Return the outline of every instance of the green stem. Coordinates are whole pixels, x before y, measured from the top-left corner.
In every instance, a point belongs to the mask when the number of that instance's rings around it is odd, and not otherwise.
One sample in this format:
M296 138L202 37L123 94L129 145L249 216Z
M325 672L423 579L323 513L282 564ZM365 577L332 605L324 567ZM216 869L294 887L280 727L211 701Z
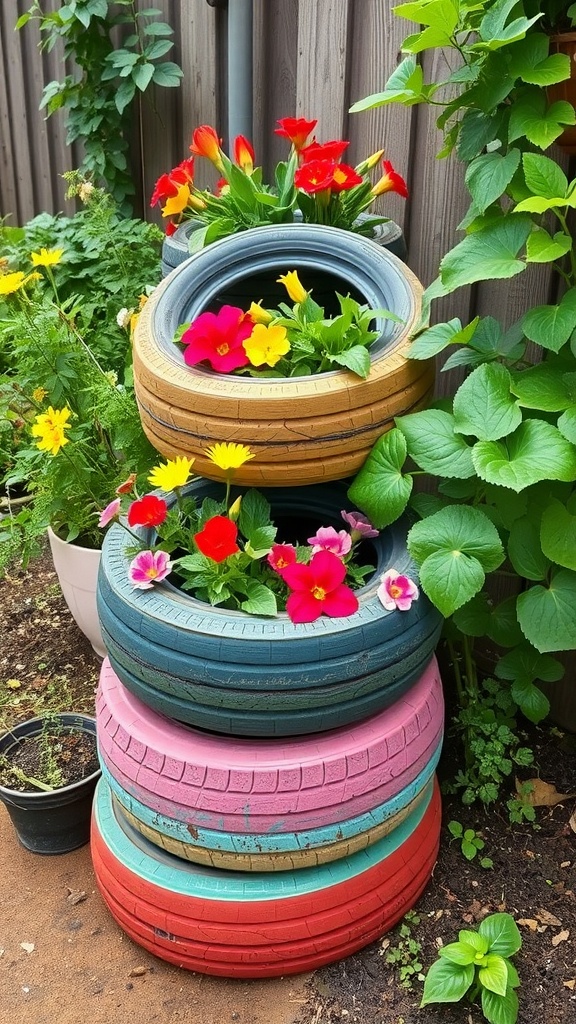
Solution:
M462 707L465 703L465 696L458 656L453 643L451 640L447 640L447 645L451 662L453 666L454 676L458 697Z

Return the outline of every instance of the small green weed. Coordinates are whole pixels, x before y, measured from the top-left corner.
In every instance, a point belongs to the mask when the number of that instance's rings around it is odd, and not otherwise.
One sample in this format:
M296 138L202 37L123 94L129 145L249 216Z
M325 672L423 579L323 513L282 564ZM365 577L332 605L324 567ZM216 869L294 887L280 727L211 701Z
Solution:
M420 961L421 943L413 936L413 931L420 923L420 918L414 911L410 911L405 916L399 928L399 940L396 946L391 946L389 938L383 941L380 951L380 955L384 956L385 962L398 970L399 983L404 989L411 990L415 977L421 981L425 980L422 972L423 966Z
M448 823L448 829L454 839L459 840L462 854L469 861L473 861L484 848L485 844L479 833L477 833L472 829L465 829L460 822L453 820ZM493 867L493 862L489 857L481 856L478 861L482 868L489 869Z

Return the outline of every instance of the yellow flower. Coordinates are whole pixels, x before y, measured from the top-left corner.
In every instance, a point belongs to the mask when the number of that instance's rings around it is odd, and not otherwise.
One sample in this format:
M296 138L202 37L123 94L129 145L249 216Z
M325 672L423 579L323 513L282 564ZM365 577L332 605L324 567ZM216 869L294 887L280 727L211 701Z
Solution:
M232 442L217 443L204 452L210 460L217 466L225 472L230 470L239 468L246 462L255 457L248 446Z
M38 448L56 455L62 446L68 443L69 439L65 435L65 430L70 428L70 424L66 422L70 418L71 412L66 406L61 410L55 410L51 405L45 413L37 415L31 430L32 435L41 439L37 443Z
M41 248L40 253L32 252L30 256L32 262L34 266L39 266L48 267L60 263L64 250L62 249L55 249L49 250L45 248Z
M188 480L192 466L194 462L194 458L177 457L173 460L170 460L163 464L154 467L148 477L148 482L152 485L161 489L166 492L172 491L184 485Z
M33 390L32 395L33 400L38 403L42 402L48 393L43 387L38 387Z
M262 308L260 302L256 303L252 302L248 311L250 318L257 324L269 324L273 318L273 314Z
M290 344L287 338L287 330L281 326L266 326L262 324L256 324L251 335L243 341L243 346L250 362L253 366L261 366L265 364L271 367L275 366L278 362L290 349Z
M178 187L176 196L169 197L165 205L162 209L162 216L167 217L182 213L188 204L190 199L191 194L188 184L184 184Z
M12 294L19 290L27 279L23 272L14 272L6 275L0 275L0 295L7 295Z
M297 271L295 270L282 275L277 279L278 283L282 283L285 287L289 297L294 303L303 303L309 294L304 288L299 280Z

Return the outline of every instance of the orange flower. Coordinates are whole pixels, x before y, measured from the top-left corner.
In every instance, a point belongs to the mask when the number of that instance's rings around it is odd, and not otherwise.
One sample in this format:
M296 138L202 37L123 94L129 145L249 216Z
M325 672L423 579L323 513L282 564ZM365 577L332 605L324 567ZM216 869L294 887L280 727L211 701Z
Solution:
M207 125L202 125L194 130L190 150L193 154L204 157L211 161L222 174L224 169L221 157L220 141L214 128Z
M395 171L390 161L384 160L382 165L384 173L377 183L373 187L371 191L372 196L377 197L391 191L395 192L404 198L408 198L408 189L405 181L400 174Z
M234 161L247 175L251 175L254 169L255 154L252 145L244 136L240 135L234 139Z

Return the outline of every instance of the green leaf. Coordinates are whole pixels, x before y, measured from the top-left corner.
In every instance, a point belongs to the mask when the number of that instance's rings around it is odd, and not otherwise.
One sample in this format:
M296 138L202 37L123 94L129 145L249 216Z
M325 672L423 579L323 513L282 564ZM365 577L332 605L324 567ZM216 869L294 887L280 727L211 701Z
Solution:
M505 995L508 983L508 973L505 960L498 954L491 953L486 956L485 964L480 968L478 977L480 982L483 987L501 996Z
M524 245L531 230L532 224L530 218L519 215L512 215L466 237L443 258L440 265L440 274L442 285L449 291L474 282L493 278L502 279L513 277L525 269L525 263L516 257Z
M522 421L522 414L518 404L510 393L511 376L508 370L502 364L493 362L481 365L470 374L459 388L454 398L454 429L460 433L476 435L480 441L496 440L514 431Z
M498 153L489 153L478 157L470 163L466 173L465 183L474 201L475 207L481 214L494 202L502 196L513 177L520 163L520 150L512 149L504 156Z
M376 528L381 529L395 521L405 509L411 494L413 482L410 474L402 475L402 468L406 459L407 447L403 433L396 427L379 438L348 491L349 500L365 513Z
M487 596L484 592L476 595L464 605L454 612L453 619L454 625L463 633L467 636L477 637L486 635L488 623L490 619L490 608Z
M475 953L485 954L488 950L488 944L487 940L475 931L467 929L463 929L459 931L458 936L460 942L465 943L473 949Z
M180 80L183 76L183 72L178 65L170 61L156 65L152 81L156 84L162 87L175 87L180 85Z
M143 64L139 64L132 70L131 77L138 89L143 92L148 86L154 74L155 68L154 64L150 63L145 63Z
M508 555L515 571L522 577L529 580L540 581L546 578L550 565L550 561L543 553L540 538L540 530L537 520L528 514L516 520L511 526L508 544Z
M538 228L528 236L526 251L526 262L543 263L556 261L562 258L572 248L572 238L560 230L553 237L543 228Z
M463 941L458 941L439 948L439 956L455 964L462 966L475 963L476 950L471 946Z
M566 101L557 101L548 106L545 94L542 90L528 88L524 94L517 99L511 107L508 138L510 143L520 138L525 137L535 145L542 149L546 149L562 133L564 124L574 124L576 120L573 107Z
M548 682L555 682L562 678L565 670L561 663L557 659L545 654L540 654L529 644L522 642L518 647L500 658L495 670L496 676L501 679L521 681L531 683L538 679Z
M240 506L240 510L238 524L240 531L248 540L252 540L253 535L263 527L270 525L270 505L262 493L255 489L250 489L243 495Z
M368 351L363 345L356 345L337 355L330 355L329 358L331 362L345 367L357 375L362 378L366 378L370 371L371 359Z
M565 197L568 190L568 181L565 174L556 162L540 154L530 153L524 153L522 159L522 163L526 185L534 195L548 198Z
M486 988L482 988L481 997L482 1011L489 1024L516 1024L519 1006L518 998L513 988L508 987L504 996L499 995Z
M476 558L464 555L460 552L451 552L438 550L426 558L420 567L419 574L422 587L426 594L442 614L447 617L482 589L485 578L484 570Z
M573 649L576 645L576 573L566 569L560 569L553 576L548 587L536 585L517 597L517 615L520 626L526 638L539 652L561 651Z
M551 561L571 570L576 570L576 519L560 501L552 499L551 503L543 513L540 531L540 540L543 552Z
M454 838L461 838L463 832L463 828L461 823L457 821L450 821L447 826L450 832Z
M511 596L494 608L486 630L487 635L496 643L503 647L513 646L521 641L522 635L516 616L516 596Z
M361 112L396 102L409 106L425 101L427 93L423 84L423 70L414 57L410 56L403 59L396 69L390 76L383 92L370 95L354 103L350 108L351 113Z
M557 422L557 426L561 434L572 443L576 445L576 405L573 405L560 416Z
M248 578L242 582L248 596L246 600L241 602L241 609L245 612L253 615L274 616L277 614L277 604L275 595L270 589L255 579Z
M465 965L456 965L445 958L441 958L431 965L425 980L422 1000L420 1006L422 1007L431 1003L444 1002L457 1002L463 997L470 987L474 979L475 970L473 964Z
M566 378L567 363L550 358L545 361L522 371L512 373L511 391L519 400L519 404L524 407L544 411L554 412L564 410L571 406L574 401L573 392Z
M523 320L523 328L526 335L530 340L556 353L570 338L576 327L576 288L571 288L562 298L558 305L543 305L534 307L528 311Z
M542 479L572 481L576 476L576 450L553 425L539 420L527 420L503 441L479 441L472 450L472 457L475 469L479 476L488 482L503 486L518 492Z
M406 440L409 454L420 468L437 476L464 479L474 475L471 453L471 448L461 436L455 432L455 421L453 416L440 410L427 410L397 418L397 424Z
M530 26L539 20L540 14L530 18L520 17L507 24L507 20L510 14L517 5L515 0L497 0L486 13L480 24L479 31L480 39L491 49L496 49L520 39L525 35Z
M410 346L407 352L408 357L414 359L430 359L445 349L450 344L468 344L475 331L480 318L477 317L463 329L460 319L455 318L448 322L434 325L417 336Z
M485 514L479 509L464 505L450 505L412 527L408 537L408 545L411 554L419 564L436 551L444 551L456 557L463 555L474 557L486 572L494 571L504 560L504 551L497 531Z
M470 861L474 859L477 854L477 847L473 843L466 839L463 839L461 845L461 850L463 855L466 859Z
M512 51L508 70L514 77L519 78L526 83L545 87L568 78L570 74L570 61L565 54L549 54L549 37L543 33L534 33L517 42Z
M505 957L513 956L522 946L522 939L516 923L510 914L504 913L496 913L484 918L478 929L478 933L488 940L488 947L490 952Z
M511 695L523 714L532 722L537 724L545 718L550 712L550 702L540 689L532 683L524 681L514 681L511 688Z

